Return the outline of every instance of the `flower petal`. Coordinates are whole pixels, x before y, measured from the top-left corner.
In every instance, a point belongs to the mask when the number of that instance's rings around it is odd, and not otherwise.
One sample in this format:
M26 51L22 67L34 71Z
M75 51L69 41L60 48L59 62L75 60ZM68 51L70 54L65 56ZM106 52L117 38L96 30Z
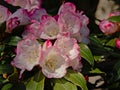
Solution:
M68 66L68 62L67 64L68 58L61 54L57 48L53 46L53 47L50 48L45 51L43 55L42 61L40 63L41 68L42 66L42 71L45 76L49 78L59 78L63 77L66 73L66 69Z
M17 54L13 61L12 60L12 65L17 67L18 68L22 69L24 72L24 70L28 70L28 71L32 70L32 68L36 65L38 65L41 57L41 45L36 41L34 37L31 37L27 38L19 42L18 41L17 50Z

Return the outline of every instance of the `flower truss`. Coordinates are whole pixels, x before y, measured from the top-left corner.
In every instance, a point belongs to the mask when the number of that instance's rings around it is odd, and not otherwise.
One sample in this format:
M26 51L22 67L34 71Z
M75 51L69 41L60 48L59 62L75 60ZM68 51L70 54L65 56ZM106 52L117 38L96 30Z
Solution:
M89 75L96 75L106 76L105 78L101 78L107 80L107 74L106 74L98 69L100 67L101 63L108 59L112 59L115 57L116 60L120 59L118 52L119 52L120 48L120 34L119 36L120 28L120 12L115 12L110 14L108 19L101 20L99 24L97 29L92 26L93 30L91 33L88 27L89 22L92 22L84 13L83 11L77 10L78 9L73 3L69 2L62 2L60 6L57 11L54 15L48 12L48 10L44 6L46 0L5 0L3 1L11 7L15 7L15 11L2 5L0 5L0 64L0 81L3 81L1 86L2 86L1 90L16 90L17 83L19 87L25 88L25 90L61 90L59 89L68 90L76 90L80 88L83 90L88 90L87 85L94 85L89 83ZM108 84L108 86L110 81L103 82ZM1 75L4 79L6 80L1 80ZM119 67L119 62L116 67ZM97 80L94 84L97 85ZM94 67L94 61L96 65ZM94 33L94 28L96 31ZM100 63L98 67L97 65Z
M55 16L51 16L47 14L45 10L40 8L41 9L36 8L33 10L32 8L32 11L28 11L24 9L19 9L8 18L7 21L8 30L10 30L10 31L14 28L19 25L26 25L25 31L24 31L22 35L24 39L17 43L17 54L12 62L12 65L16 66L16 67L21 69L21 71L20 78L24 70L32 70L34 66L39 65L41 68L44 75L48 78L59 78L63 77L66 73L66 68L71 67L75 70L80 70L80 66L82 68L80 52L80 48L77 42L80 42L89 43L88 37L89 33L89 29L87 27L88 21L89 23L88 18L84 15L82 15L82 12L76 12L76 8L74 4L67 2L69 3L64 3L60 8L58 14ZM37 40L41 40L41 39L45 40L45 41L42 46ZM49 40L54 40L54 42L53 43ZM19 13L19 15L16 14Z

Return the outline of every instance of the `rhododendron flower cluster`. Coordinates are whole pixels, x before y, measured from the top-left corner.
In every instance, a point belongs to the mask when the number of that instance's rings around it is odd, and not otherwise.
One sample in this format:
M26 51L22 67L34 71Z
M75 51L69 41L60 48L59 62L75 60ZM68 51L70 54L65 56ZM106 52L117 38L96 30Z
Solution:
M24 71L26 70L31 71L35 65L40 67L44 75L49 78L59 78L63 77L66 73L67 72L67 68L71 67L75 70L81 70L82 66L81 62L80 49L78 42L82 42L88 44L89 42L88 36L89 34L89 30L87 26L89 22L89 21L88 17L84 15L82 11L81 12L77 11L75 5L69 2L65 3L61 5L57 15L53 16L50 16L46 11L46 10L40 7L41 1L39 0L23 0L21 3L21 0L4 0L8 3L13 5L14 6L18 6L22 7L9 16L9 14L7 14L7 15L3 21L6 21L6 32L12 33L12 30L17 27L21 25L25 25L25 29L23 33L22 34L22 40L18 42L17 47L16 55L14 59L11 64L16 67L20 69L21 69L20 75L20 79L21 78ZM41 44L40 40L44 40L43 44Z
M119 25L117 23L109 21L110 20L105 19L101 21L99 25L100 29L104 34L109 35L114 33L118 31L119 29ZM110 13L109 18L113 16L119 16L120 14L120 12L116 12L114 13Z

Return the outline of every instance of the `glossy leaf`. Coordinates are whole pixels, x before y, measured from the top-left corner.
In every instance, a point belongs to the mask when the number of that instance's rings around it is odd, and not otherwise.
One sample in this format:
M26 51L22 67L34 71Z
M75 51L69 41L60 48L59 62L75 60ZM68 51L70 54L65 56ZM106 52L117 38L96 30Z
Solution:
M11 65L7 64L1 64L0 67L0 74L8 73L12 73L13 71L13 67Z
M84 76L80 73L72 70L68 70L68 71L64 78L69 81L78 86L83 90L88 90Z
M16 46L17 44L21 39L21 38L17 36L12 36L14 37L11 37L8 43L8 45Z
M44 84L45 78L41 72L40 70L34 77L30 78L30 79L26 84L26 90L44 90Z
M107 41L106 45L109 46L115 47L116 43L115 45L116 38L112 39L108 42Z
M120 22L120 15L118 16L113 16L108 19L109 21L114 22Z
M94 58L89 48L86 44L82 44L81 42L80 47L80 52L82 57L90 63L90 65L92 65L93 67L94 63Z
M53 88L53 90L77 90L77 86L68 81L64 79L55 79L55 84Z
M101 74L105 72L103 72L98 68L93 69L95 70L90 71L90 73Z

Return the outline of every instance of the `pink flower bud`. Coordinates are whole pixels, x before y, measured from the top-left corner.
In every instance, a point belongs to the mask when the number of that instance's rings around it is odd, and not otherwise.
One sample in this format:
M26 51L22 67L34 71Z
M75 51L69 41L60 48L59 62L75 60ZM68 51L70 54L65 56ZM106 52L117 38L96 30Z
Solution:
M106 34L106 35L115 33L118 29L118 28L117 24L114 23L107 20L102 20L99 25L100 30L105 34Z
M117 38L116 41L116 46L119 50L120 48L120 39Z

